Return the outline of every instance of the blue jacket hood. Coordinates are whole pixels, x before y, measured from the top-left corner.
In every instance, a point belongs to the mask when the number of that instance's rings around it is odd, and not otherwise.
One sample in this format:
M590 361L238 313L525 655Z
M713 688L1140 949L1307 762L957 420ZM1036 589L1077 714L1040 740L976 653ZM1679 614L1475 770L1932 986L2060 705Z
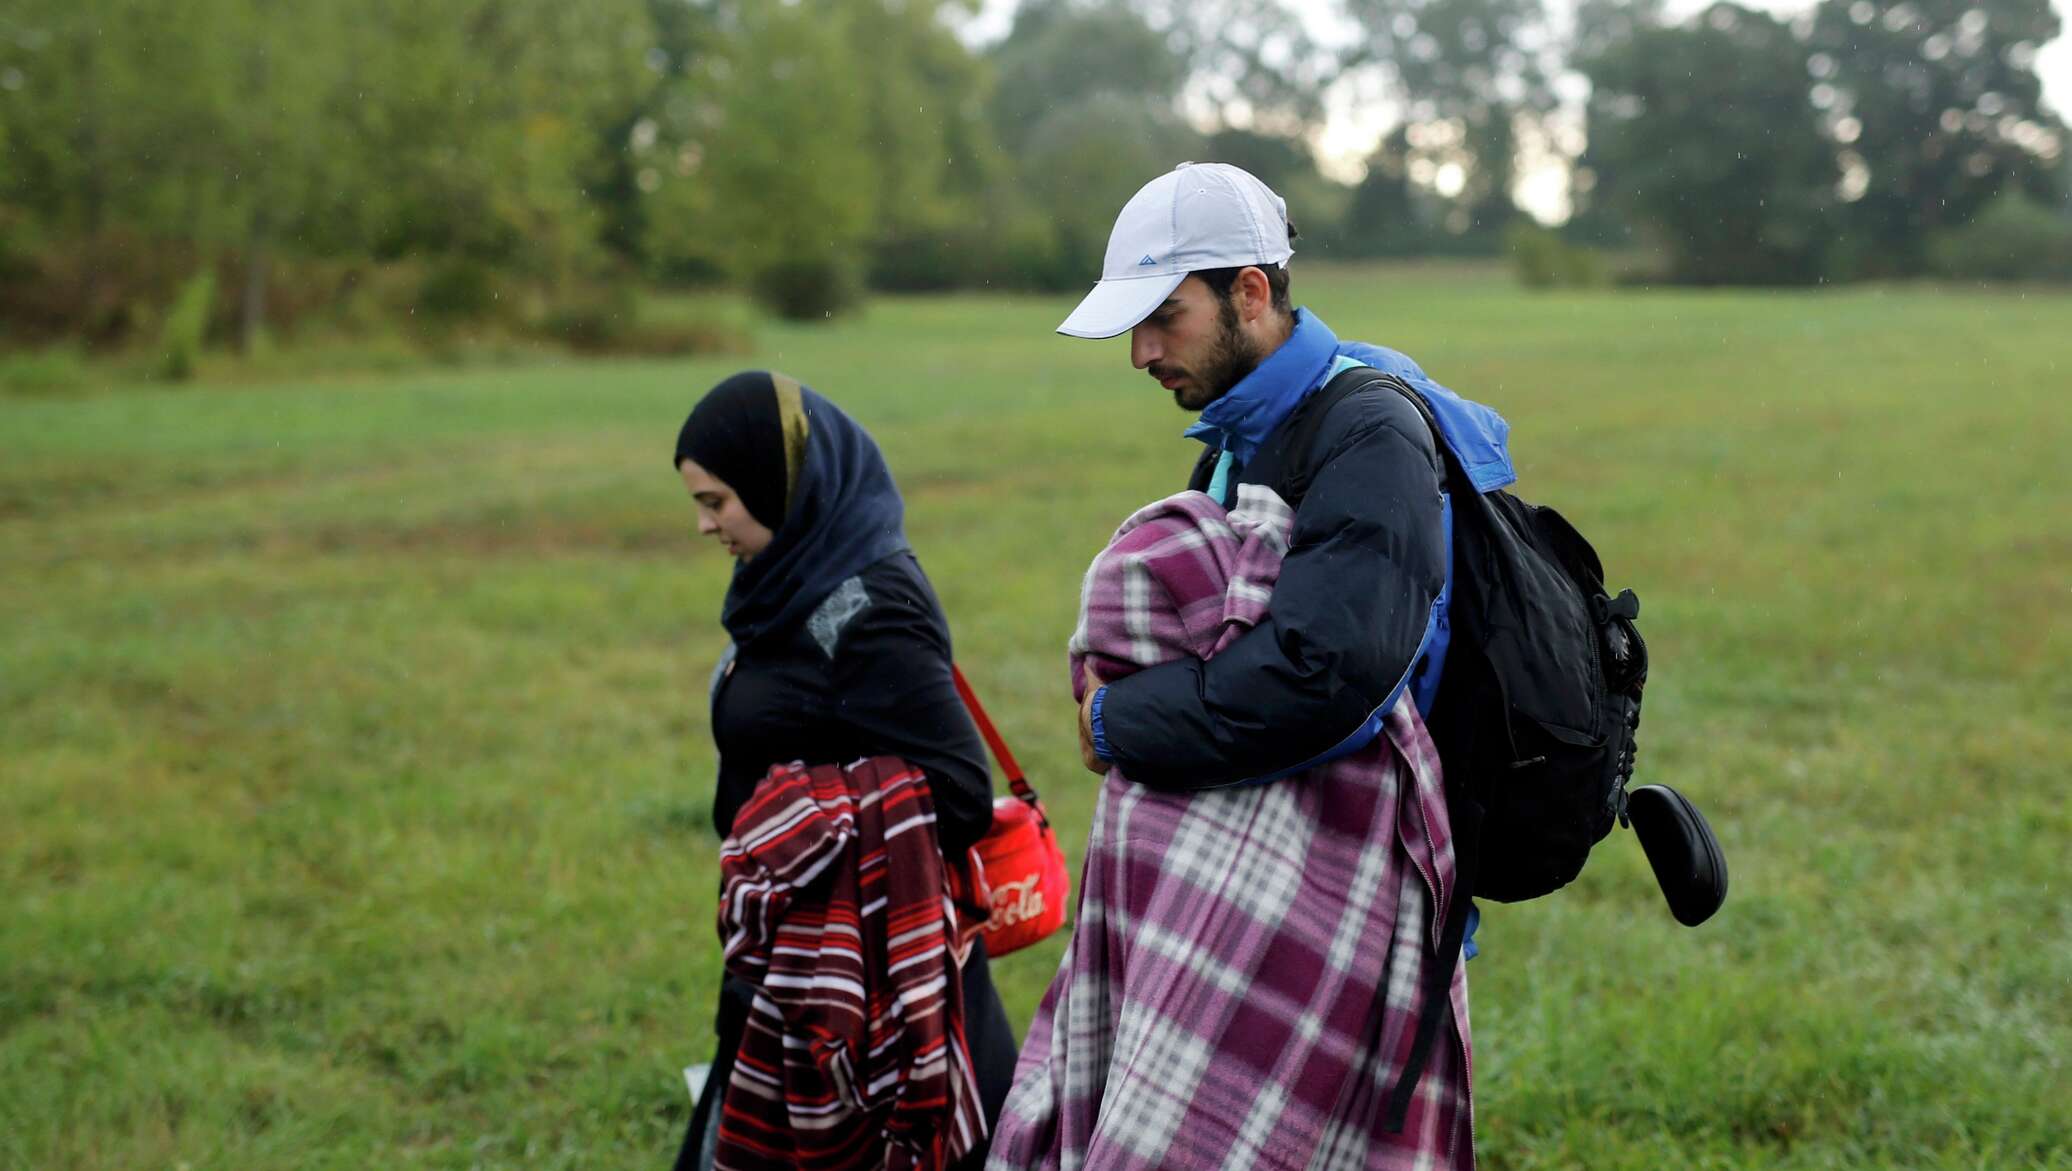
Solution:
M1444 441L1452 449L1478 492L1488 492L1507 486L1518 479L1507 450L1509 423L1494 409L1465 398L1429 377L1411 358L1395 350L1358 342L1341 344L1340 354L1402 378L1427 401Z
M1361 342L1343 342L1307 308L1296 310L1296 325L1291 337L1220 398L1210 404L1185 434L1231 453L1241 463L1249 463L1269 435L1305 396L1322 386L1348 359L1400 377L1420 393L1431 409L1441 435L1466 470L1477 492L1491 491L1514 482L1516 475L1507 450L1508 424L1496 410L1464 398L1429 377L1416 362L1398 351Z

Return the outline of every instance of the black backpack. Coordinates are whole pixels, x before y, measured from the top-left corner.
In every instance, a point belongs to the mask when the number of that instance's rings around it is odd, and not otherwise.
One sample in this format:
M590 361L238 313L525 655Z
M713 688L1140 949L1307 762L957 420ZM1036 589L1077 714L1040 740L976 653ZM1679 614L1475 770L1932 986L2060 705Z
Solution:
M1312 451L1327 414L1348 396L1369 390L1402 395L1423 419L1441 460L1453 514L1452 598L1447 616L1451 634L1427 726L1445 772L1447 815L1452 824L1457 891L1446 917L1410 1054L1390 1096L1387 1125L1400 1132L1448 1005L1447 992L1467 929L1469 896L1513 903L1557 891L1575 879L1593 847L1627 817L1627 792L1648 669L1648 647L1633 624L1641 605L1631 589L1608 595L1596 550L1559 513L1502 491L1478 492L1418 391L1395 375L1359 365L1339 374L1295 408L1246 472L1298 508L1315 465ZM1725 890L1725 862L1696 808L1663 785L1638 789L1659 841L1683 834L1661 863L1648 851L1679 920L1692 925L1711 914ZM1688 858L1701 859L1676 893L1665 873Z
M1624 816L1647 664L1646 646L1635 627L1639 601L1630 589L1609 596L1595 549L1557 512L1500 491L1477 493L1419 393L1400 378L1369 367L1344 370L1304 403L1259 463L1308 469L1317 433L1332 408L1351 394L1369 390L1399 393L1420 413L1442 459L1454 516L1450 640L1428 724L1444 767L1463 889L1476 897L1516 902L1550 893L1575 879L1593 846ZM1290 477L1291 503L1298 504L1302 486Z

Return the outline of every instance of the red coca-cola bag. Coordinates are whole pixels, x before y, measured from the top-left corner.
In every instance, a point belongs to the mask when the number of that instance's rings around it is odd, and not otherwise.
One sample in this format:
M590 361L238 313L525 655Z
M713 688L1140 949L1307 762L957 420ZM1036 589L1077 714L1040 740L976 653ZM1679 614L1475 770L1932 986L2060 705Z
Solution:
M996 798L991 829L973 849L989 893L991 912L984 935L988 955L995 958L1029 946L1050 936L1064 924L1070 896L1069 871L1044 806L958 668L952 667L958 692L1006 776L1012 795Z

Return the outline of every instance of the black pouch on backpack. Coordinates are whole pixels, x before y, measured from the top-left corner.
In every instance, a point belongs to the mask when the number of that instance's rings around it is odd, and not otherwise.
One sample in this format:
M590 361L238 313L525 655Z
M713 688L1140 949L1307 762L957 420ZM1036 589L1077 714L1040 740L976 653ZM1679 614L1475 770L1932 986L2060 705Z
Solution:
M1706 819L1692 802L1667 785L1649 784L1627 790L1626 816L1641 844L1674 917L1684 925L1694 927L1706 921L1721 906L1727 891L1728 876L1723 852Z

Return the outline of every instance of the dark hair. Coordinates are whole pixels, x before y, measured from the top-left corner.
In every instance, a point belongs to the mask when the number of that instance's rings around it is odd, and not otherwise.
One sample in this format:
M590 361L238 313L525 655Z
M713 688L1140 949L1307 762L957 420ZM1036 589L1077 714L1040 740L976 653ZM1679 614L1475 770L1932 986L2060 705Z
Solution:
M1289 277L1286 265L1262 265L1197 270L1192 274L1201 278L1221 301L1227 302L1238 275L1245 267L1258 267L1267 276L1272 308L1285 315L1293 313L1289 290ZM1288 238L1291 242L1298 238L1297 228L1291 222L1286 224Z
M1289 301L1289 266L1279 262L1278 265L1238 265L1234 267L1204 267L1193 272L1223 304L1231 302L1231 288L1237 287L1237 275L1249 267L1255 267L1266 274L1266 292L1272 296L1272 307L1281 313L1295 313L1295 305ZM1294 242L1302 234L1296 230L1294 222L1289 222L1289 242Z
M1292 312L1287 269L1281 265L1258 265L1199 270L1191 274L1201 278L1220 300L1227 302L1239 273L1246 267L1257 267L1267 276L1272 307L1280 313L1287 314Z

